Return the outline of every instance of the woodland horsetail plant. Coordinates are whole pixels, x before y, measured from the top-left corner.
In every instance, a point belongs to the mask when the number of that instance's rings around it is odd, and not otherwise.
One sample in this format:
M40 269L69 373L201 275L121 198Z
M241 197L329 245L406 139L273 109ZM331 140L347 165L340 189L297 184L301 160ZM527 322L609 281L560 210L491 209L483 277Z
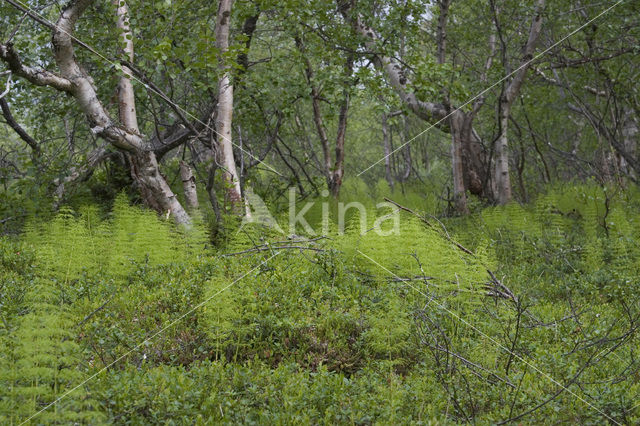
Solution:
M636 0L250 0L182 1L0 0L0 425L25 424L640 424L640 362L637 355L640 321L640 97L640 2Z

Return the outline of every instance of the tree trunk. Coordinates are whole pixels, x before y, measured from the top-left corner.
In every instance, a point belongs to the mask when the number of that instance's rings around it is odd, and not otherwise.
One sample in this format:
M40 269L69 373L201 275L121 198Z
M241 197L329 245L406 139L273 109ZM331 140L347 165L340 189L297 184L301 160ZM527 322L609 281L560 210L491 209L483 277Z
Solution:
M466 206L465 181L471 181L478 182L485 173L476 163L481 162L480 156L482 152L478 145L472 126L472 121L481 103L469 115L458 109L450 114L453 108L448 102L429 102L418 99L403 65L394 57L377 54L373 57L375 66L386 74L390 85L398 95L404 104L417 116L451 134L452 140L452 164L456 202L456 207L461 214L469 211ZM345 0L337 0L338 8L343 17L351 23L355 31L365 39L364 43L369 51L378 51L379 38L374 29L363 23L359 16L352 11L353 2ZM437 31L438 53L438 61L444 64L446 53L446 23L451 0L442 0L437 3L441 9ZM466 173L470 177L465 180L465 173L466 167L465 160L473 159L479 157L472 162L473 172ZM481 185L475 185L474 193L482 193ZM460 119L467 117L468 121ZM448 94L444 93L445 99Z
M311 62L305 54L305 47L301 38L297 37L295 39L296 45L303 57L305 68L305 77L311 89L311 98L314 122L321 144L324 162L323 169L330 194L337 199L343 181L345 152L344 148L347 126L348 113L350 101L350 94L347 81L343 82L343 98L340 109L336 136L335 153L335 160L332 160L328 136L325 128L320 105L320 94L317 87L314 82L314 74ZM353 72L353 58L350 54L345 62L344 75L345 79L350 78Z
M452 0L438 0L439 9L440 13L438 19L438 23L436 33L437 57L439 64L444 64L446 57L446 51L447 33L446 28L448 20L449 11L450 5Z
M232 139L233 95L233 88L230 77L230 69L225 63L224 54L229 50L229 40L232 0L219 0L216 22L216 47L219 52L219 68L223 74L218 83L218 100L215 126L217 135L218 155L218 161L223 169L223 177L226 184L226 194L234 212L242 215L244 206L242 195L240 181L235 162Z
M462 128L460 134L462 149L462 153L463 175L465 188L472 194L485 197L491 193L487 188L489 181L487 173L488 169L486 163L486 153L479 137L475 132L473 128L473 122L476 114L463 112L459 110L454 113L461 115Z
M194 211L199 209L199 205L196 187L196 181L191 168L188 164L181 160L180 165L180 174L183 185L187 209Z
M495 173L494 178L497 194L496 194L498 203L502 205L506 204L512 200L511 186L509 170L509 155L507 134L510 110L508 102L501 100L500 114L499 118L500 130L500 135L496 143L495 152L496 158Z
M392 115L385 112L382 115L382 123L383 145L384 152L385 158L385 177L392 192L394 188L393 174L391 167L391 143L390 139L388 123L388 118Z
M504 87L500 97L499 106L499 124L500 134L496 142L495 149L496 159L494 173L494 180L496 188L496 199L501 206L511 201L512 194L509 170L508 125L511 107L520 90L532 61L534 51L542 29L542 14L545 4L545 0L537 0L534 16L530 27L528 39L523 49L523 55L519 66L508 84ZM503 65L508 68L506 61L506 47L503 43ZM501 31L496 13L494 15L494 21L497 31Z
M139 134L135 102L135 95L132 83L129 77L132 73L128 67L123 66L122 70L124 74L120 79L118 86L119 114L121 123L128 129ZM124 44L124 52L129 62L134 63L134 54L133 35L130 28L128 7L126 2L121 0L113 0L114 5L117 7L117 26L120 32L121 39L120 42Z
M160 172L155 153L136 150L130 154L131 175L140 190L143 199L147 205L162 213L169 212L174 215L176 222L186 224L190 223L190 218ZM131 79L131 70L125 66L122 66L123 73L118 84L119 115L121 123L127 131L140 135L137 119L136 109L135 94ZM126 2L122 0L113 0L117 8L117 26L121 34L124 47L124 53L130 62L134 62L134 54L133 35L130 28L128 7Z
M338 126L337 131L335 149L335 160L333 168L329 170L328 179L329 189L332 196L337 199L343 182L344 172L345 144L349 106L350 104L350 93L345 81L345 86L343 89L343 98L339 114ZM349 78L353 70L353 59L349 57L345 65L345 77Z
M464 117L459 114L453 114L450 118L450 122L452 142L451 153L452 158L453 180L453 191L455 210L460 214L468 214L466 191L464 180L462 148L462 131L464 123L463 121Z
M147 152L141 151L129 155L132 176L137 185L145 204L159 212L165 212L172 215L178 224L190 225L191 221L190 217L179 202L175 194L173 193L166 180L160 173L156 158L154 152Z

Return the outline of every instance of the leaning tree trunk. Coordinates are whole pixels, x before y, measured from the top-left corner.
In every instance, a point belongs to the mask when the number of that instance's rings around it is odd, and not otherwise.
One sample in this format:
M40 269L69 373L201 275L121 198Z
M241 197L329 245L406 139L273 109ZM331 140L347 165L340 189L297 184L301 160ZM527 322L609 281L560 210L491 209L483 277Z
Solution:
M191 220L189 216L172 191L167 182L160 172L154 152L139 151L129 155L129 159L131 164L131 174L138 187L143 200L145 204L159 212L165 212L172 215L177 223L182 224L190 224Z
M475 113L469 113L459 110L454 113L460 115L461 119L456 123L461 123L461 129L459 129L460 141L462 148L462 152L463 176L465 188L472 194L479 196L486 196L491 193L488 189L489 177L486 162L486 154L480 138L475 132L473 126L473 122L475 118Z
M55 61L59 69L59 73L27 66L23 62L11 44L0 45L0 59L6 63L14 74L37 86L49 86L72 96L86 116L91 131L128 155L132 164L132 175L139 187L143 199L151 207L163 213L170 213L178 224L190 224L190 219L160 172L152 146L144 141L137 128L133 90L129 83L121 81L119 92L121 111L124 123L121 125L113 121L98 97L94 81L77 61L73 48L74 39L73 34L77 21L93 2L89 0L72 0L65 6L52 30L53 35L52 40ZM117 20L122 30L130 32L127 22L124 1L120 0L118 10L122 17ZM133 54L133 44L128 44L129 54Z
M173 214L177 223L189 223L190 219L186 212L179 202L161 173L154 153L141 150L136 150L129 154L131 169L131 176L138 187L145 204L160 212L167 212ZM138 135L140 134L137 120L135 94L130 76L132 72L127 66L122 67L123 74L119 81L118 87L119 113L121 123L128 131ZM129 21L129 15L127 3L122 0L113 0L117 8L117 26L121 34L124 47L124 53L130 62L134 62L134 53L133 36Z
M130 76L132 71L127 67L123 65L122 70L123 74L120 79L118 85L119 114L121 123L128 129L134 132L139 133L136 110L135 99L135 94ZM116 7L117 19L117 26L120 32L121 40L119 40L124 46L123 51L129 62L134 63L134 53L133 36L130 25L128 7L126 2L121 0L112 0Z
M450 115L451 108L443 103L424 101L420 100L412 89L410 79L406 72L405 68L395 57L378 54L374 56L374 65L386 74L390 84L405 105L416 115L427 122L437 125L444 130L452 133L452 165L454 180L455 203L457 210L461 213L467 212L463 170L463 148L465 143L462 139L465 133L457 130L462 129L463 122L458 119L458 111ZM336 0L340 12L347 21L351 22L354 30L364 38L367 49L371 51L378 51L379 37L375 30L365 24L357 13L352 13L353 2L346 0ZM439 21L438 38L439 44L438 59L444 62L446 39L445 26L448 13L442 13ZM440 3L448 11L449 0Z
M452 167L454 194L454 202L456 210L459 214L468 214L467 196L466 191L479 195L486 195L481 177L485 175L484 157L480 142L473 130L473 121L484 101L481 97L474 101L472 112L466 112L460 109L451 109L449 94L443 89L443 94L449 117L449 129L452 140L451 154L452 158ZM446 64L447 42L447 27L450 8L452 0L438 0L439 12L436 34L437 56L438 63L442 65ZM488 58L481 80L485 78L486 73L491 65L492 51Z

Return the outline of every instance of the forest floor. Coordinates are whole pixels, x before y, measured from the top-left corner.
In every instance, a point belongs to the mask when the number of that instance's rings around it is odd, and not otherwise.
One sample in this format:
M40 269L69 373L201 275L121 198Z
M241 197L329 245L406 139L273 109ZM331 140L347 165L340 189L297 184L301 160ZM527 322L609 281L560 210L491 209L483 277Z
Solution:
M384 236L349 227L344 235L332 233L326 238L287 239L257 225L246 226L213 249L203 227L181 232L154 214L118 201L106 219L95 208L65 210L48 223L28 222L20 238L3 238L0 253L0 423L158 423L181 424L227 423L286 424L309 423L516 423L637 424L640 420L640 383L637 330L640 325L640 232L639 197L610 199L601 189L576 187L547 194L531 205L481 209L469 217L438 221L403 211L399 234Z

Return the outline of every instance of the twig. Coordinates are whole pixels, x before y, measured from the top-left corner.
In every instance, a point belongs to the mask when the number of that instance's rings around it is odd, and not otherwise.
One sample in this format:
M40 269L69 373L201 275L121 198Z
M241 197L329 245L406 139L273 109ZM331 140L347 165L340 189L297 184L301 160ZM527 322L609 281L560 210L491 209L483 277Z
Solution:
M640 325L632 325L631 329L617 339L608 340L613 341L618 340L615 345L603 351L595 351L589 357L583 366L578 370L574 376L570 379L557 391L548 398L532 408L516 416L507 419L498 423L500 425L512 422L520 419L536 411L555 399L577 381L586 369L596 364L594 360L599 354L601 360L609 354L613 352L624 343L629 336L633 335L640 326ZM601 412L604 415L610 419L608 420L613 420L611 417Z
M460 355L459 354L439 345L428 345L435 349L442 351L458 359L468 366L476 368L485 372L490 376L495 378L516 390L516 386L507 379L500 376L488 369L465 358ZM485 379L480 374L478 378Z
M425 217L414 211L409 208L405 207L390 199L385 196L384 200L396 206L400 209L412 214L418 218L422 221L429 227L433 229L436 229ZM444 229L444 237L462 251L472 256L476 255L470 250L466 248L456 241L449 235L444 226L438 219L434 218L436 220L437 220Z
M313 247L303 246L295 246L291 245L287 246L273 246L265 244L265 245L254 247L254 248L238 252L226 254L222 255L222 257L227 257L249 253L256 252L269 251L275 249L294 249L307 250L319 252L325 252L326 250L321 249Z
M293 236L290 239L282 241L276 241L271 243L274 244L280 244L294 242L309 242L307 243L315 242L326 239L331 239L330 237L326 236L323 235L312 239L300 238Z
M496 278L493 272L487 269L488 273L493 281L485 286L491 291L487 294L491 296L504 298L512 301L518 305L518 299L510 289L506 287L503 283Z
M0 224L2 224L10 221L16 218L17 217L11 216L13 217L8 217L1 220L0 219Z
M388 280L386 281L393 282L405 282L418 281L422 281L437 280L437 278L429 276L427 276L421 275L423 276L407 277L396 277L388 278Z
M560 323L569 320L574 319L578 316L588 311L586 309L577 313L565 316L565 317L545 323L529 315L529 317L536 321L535 323L529 324L522 326L525 328L530 328L543 327L556 326Z
M112 297L106 301L100 306L85 317L81 322L76 325L77 328L87 322L90 318L100 311L112 300L113 300L113 297Z

